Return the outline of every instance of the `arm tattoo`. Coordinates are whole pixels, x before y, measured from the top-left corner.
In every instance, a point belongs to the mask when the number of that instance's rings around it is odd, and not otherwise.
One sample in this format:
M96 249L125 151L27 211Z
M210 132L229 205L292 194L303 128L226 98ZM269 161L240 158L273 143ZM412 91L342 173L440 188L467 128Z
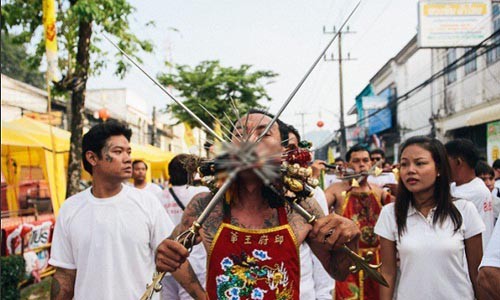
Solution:
M54 275L52 280L51 293L51 300L57 300L72 299L74 295L74 287L76 276L76 270L65 269L61 268L56 268L56 271Z
M194 299L199 299L203 298L205 293L203 288L200 283L197 276L194 272L191 266L187 260L178 270L172 273L175 279L190 295Z
M339 258L342 257L339 250L335 250L337 251L332 251L332 254L329 261L330 273L329 271L330 274L333 278L338 280L338 278L342 277L341 266L340 268L339 262Z

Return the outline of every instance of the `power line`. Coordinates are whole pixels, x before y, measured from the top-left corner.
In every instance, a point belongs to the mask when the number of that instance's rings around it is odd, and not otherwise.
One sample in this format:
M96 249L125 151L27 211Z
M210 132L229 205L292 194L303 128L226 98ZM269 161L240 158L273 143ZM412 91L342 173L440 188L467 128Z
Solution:
M434 74L429 78L420 84L410 90L404 94L396 98L384 107L377 110L358 120L357 123L365 120L370 118L384 110L393 106L401 103L409 99L410 96L424 87L428 85L437 79L455 70L459 67L464 65L470 61L466 57L479 49L483 49L483 52L479 54L476 54L476 58L485 54L491 49L495 47L500 46L500 42L490 45L485 48L482 48L485 43L496 36L500 35L500 28L479 44L471 48L467 51L460 57L439 71Z
M500 28L480 43L468 49L464 54L430 77L404 94L390 101L386 106L375 111L359 119L356 123L360 123L363 121L368 119L385 110L410 99L410 96L421 90L423 88L439 78L451 72L456 71L459 67L464 65L469 62L468 56L477 51L476 55L478 57L483 56L491 50L500 45L500 42L487 45L484 44L500 35ZM328 138L328 142L323 144L319 147L316 147L316 149L324 147L342 127L339 129L333 132ZM348 127L344 126L344 130ZM477 50L483 50L480 52Z

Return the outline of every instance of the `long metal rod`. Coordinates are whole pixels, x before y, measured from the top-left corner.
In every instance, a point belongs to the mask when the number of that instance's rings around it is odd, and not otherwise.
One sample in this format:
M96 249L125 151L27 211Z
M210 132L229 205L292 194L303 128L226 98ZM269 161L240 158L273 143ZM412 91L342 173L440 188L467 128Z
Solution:
M340 28L317 58L301 80L289 96L278 112L276 114L272 120L266 127L262 133L257 140L258 143L267 133L283 112L293 98L312 72L319 62L323 57L329 48L346 25L349 20L360 5L361 1L360 0L342 24Z
M224 195L236 178L237 174L241 171L241 168L237 168L229 174L224 183L217 192L212 198L198 218L193 223L191 227L187 230L177 236L176 240L179 242L190 251L194 245L195 240L200 228L219 201ZM140 300L150 300L155 292L159 292L161 289L161 281L167 272L155 272L151 283L147 285L146 290L142 296L141 296Z
M119 51L134 65L145 75L169 97L180 106L192 117L206 130L221 142L225 142L225 140L221 137L209 126L202 121L199 117L180 101L171 94L154 78L150 75L132 58L123 50L115 43L102 32L101 33L104 38L109 42Z

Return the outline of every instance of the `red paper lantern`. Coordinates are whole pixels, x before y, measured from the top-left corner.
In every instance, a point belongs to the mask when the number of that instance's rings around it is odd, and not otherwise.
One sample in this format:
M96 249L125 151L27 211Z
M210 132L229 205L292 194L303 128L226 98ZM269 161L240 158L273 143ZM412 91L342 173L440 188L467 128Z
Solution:
M104 108L103 108L101 109L100 109L98 113L99 113L99 118L100 118L104 121L106 121L110 116L108 110Z
M317 122L317 126L320 128L324 126L324 122L320 120L320 121Z

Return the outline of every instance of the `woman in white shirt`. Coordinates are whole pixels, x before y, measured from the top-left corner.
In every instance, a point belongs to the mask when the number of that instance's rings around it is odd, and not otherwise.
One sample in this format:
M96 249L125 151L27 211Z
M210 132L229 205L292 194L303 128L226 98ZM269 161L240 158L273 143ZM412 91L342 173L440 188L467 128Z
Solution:
M386 205L382 210L375 228L375 233L380 236L382 273L389 283L390 288L380 287L380 299L392 299L395 293L399 299L409 300L414 299L475 299L477 271L482 255L482 244L481 233L485 227L474 205L466 200L452 200L449 185L449 166L444 146L438 140L425 137L414 137L407 140L401 147L400 162L400 182L396 202ZM401 275L397 288L395 288L397 254L399 254Z

